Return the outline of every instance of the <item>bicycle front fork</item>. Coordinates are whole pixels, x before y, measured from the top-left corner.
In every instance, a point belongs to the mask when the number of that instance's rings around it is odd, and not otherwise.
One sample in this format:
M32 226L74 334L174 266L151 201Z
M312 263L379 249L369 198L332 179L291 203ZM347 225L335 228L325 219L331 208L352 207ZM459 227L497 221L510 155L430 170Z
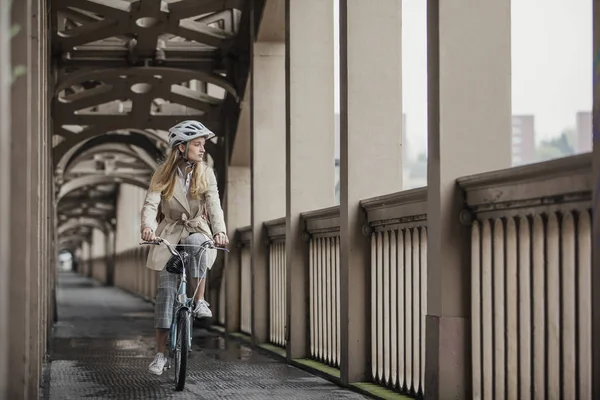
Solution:
M188 348L191 349L192 333L192 323L191 312L190 308L185 306L181 307L178 307L173 314L174 315L170 330L169 349L172 355L175 353L176 347L177 329L177 322L181 313L185 313L186 319L186 326L188 331L186 336L188 341Z

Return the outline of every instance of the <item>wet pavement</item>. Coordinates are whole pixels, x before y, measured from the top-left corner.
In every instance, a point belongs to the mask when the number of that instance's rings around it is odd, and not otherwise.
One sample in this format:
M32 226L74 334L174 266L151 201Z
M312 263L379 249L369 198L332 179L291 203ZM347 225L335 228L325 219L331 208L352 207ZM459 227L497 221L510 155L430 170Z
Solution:
M361 395L340 388L332 383L257 352L236 342L199 328L194 329L193 349L190 356L186 388L181 392L174 392L173 368L160 376L152 375L146 371L155 353L153 322L153 305L116 288L103 287L91 280L71 273L62 272L59 277L57 299L59 320L55 327L51 348L50 363L47 368L44 399L239 399L365 399Z

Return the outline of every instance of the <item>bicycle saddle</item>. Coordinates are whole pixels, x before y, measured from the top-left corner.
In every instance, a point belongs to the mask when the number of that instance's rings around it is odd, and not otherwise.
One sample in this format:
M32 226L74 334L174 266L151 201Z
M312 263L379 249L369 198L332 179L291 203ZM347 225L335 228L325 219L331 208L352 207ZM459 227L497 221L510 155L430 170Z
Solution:
M188 252L181 247L177 247L176 249L181 256L181 258L174 255L173 254L166 264L166 269L169 273L182 274L184 265L187 264L190 256ZM181 264L183 259L183 262L186 264Z

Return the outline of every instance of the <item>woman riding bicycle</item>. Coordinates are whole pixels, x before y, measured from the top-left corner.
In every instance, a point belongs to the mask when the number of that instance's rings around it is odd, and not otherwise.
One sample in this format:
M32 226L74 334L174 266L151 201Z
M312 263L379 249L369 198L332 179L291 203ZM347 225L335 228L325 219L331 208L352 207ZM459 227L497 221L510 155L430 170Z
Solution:
M216 135L199 122L190 120L179 123L169 130L169 148L166 159L157 169L152 178L141 213L141 236L144 241L154 241L158 236L172 243L191 245L185 248L189 255L190 274L198 286L195 298L194 316L198 318L208 318L212 317L209 305L204 299L206 271L215 263L216 249L207 249L201 256L200 245L212 237L217 246L225 246L229 243L214 172L203 160L206 142ZM171 324L174 300L177 290L178 275L168 272L165 267L167 263L177 263L179 259L173 258L165 246L153 246L149 252L146 267L159 271L155 310L155 322L157 346L157 353L149 368L150 373L161 375L167 362L166 353L166 341ZM165 218L158 224L157 217L160 211Z

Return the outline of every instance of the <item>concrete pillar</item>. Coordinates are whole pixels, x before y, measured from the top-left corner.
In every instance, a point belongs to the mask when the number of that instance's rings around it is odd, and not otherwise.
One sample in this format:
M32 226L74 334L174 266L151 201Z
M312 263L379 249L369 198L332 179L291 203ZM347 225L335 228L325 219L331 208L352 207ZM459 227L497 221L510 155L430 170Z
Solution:
M104 284L106 284L106 274L108 265L101 266L97 261L99 260L106 259L106 255L109 251L106 244L110 243L105 239L108 233L95 228L92 231L92 239L90 263L90 277L95 279ZM137 279L141 279L139 275Z
M11 23L9 7L0 7L0 61L0 110L0 221L10 221L10 204L11 152L10 148L11 138L11 94L10 90L12 65L11 61L9 32ZM10 240L0 240L0 337L7 338L9 334L9 292ZM0 357L0 399L8 398L8 357ZM0 237L5 238L11 238L11 223L0 224ZM0 354L6 355L10 346L8 340L0 340Z
M51 186L49 189L52 196L52 208L50 225L52 226L50 247L51 251L51 261L50 288L51 292L50 297L52 303L50 324L57 323L58 318L56 286L57 276L57 268L56 268L58 256L56 246L58 242L58 229L57 206L55 195L57 193L56 188L56 184L54 180L50 180ZM52 162L51 165L55 165Z
M463 207L463 199L455 184L457 177L511 167L511 23L510 0L486 2L428 0L428 127L428 251L425 394L426 399L451 399L471 397L469 342L470 284L470 235L468 227L460 225L458 216Z
M50 134L49 127L48 106L51 91L48 86L48 74L49 66L47 54L48 54L47 23L46 13L42 11L40 15L40 77L40 116L39 120L40 130L40 181L39 190L40 216L39 220L40 232L40 254L39 259L42 266L40 274L40 294L39 292L41 318L40 322L42 351L41 356L43 362L51 333L48 328L48 320L49 310L48 297L50 260L51 260L48 247L48 239L50 234L49 217L48 213L50 202L48 187L50 183L51 175L49 175L50 163L50 150L48 142ZM39 6L43 10L44 4Z
M92 241L90 237L83 243L82 250L82 260L81 264L82 268L81 270L84 276L91 276L91 267L92 251L91 246L92 248Z
M105 246L106 268L106 282L105 282L107 286L114 286L115 254L115 232L112 230L110 230L105 233Z
M340 238L340 269L341 379L344 384L366 380L368 373L368 350L370 346L370 241L363 233L363 227L366 222L359 203L363 199L402 190L402 127L401 0L379 0L376 7L366 2L342 0L340 4Z
M119 186L116 204L116 218L117 224L115 230L115 243L114 252L118 254L132 248L137 248L140 240L140 213L145 197L147 190L128 184L121 184ZM131 209L135 210L135 213L132 215Z
M592 292L593 299L592 300L592 337L596 339L592 341L593 352L592 376L597 378L593 378L593 387L592 398L596 399L600 397L600 356L600 236L600 142L600 69L598 64L600 61L600 0L593 0L593 7L593 89L593 164L594 178L593 211L592 215L593 219Z
M303 239L304 227L299 213L320 209L334 205L334 75L333 2L318 0L286 0L286 112L286 252L287 360L306 357L307 353L307 318L308 310L306 305L308 272L308 259L307 244Z
M40 0L31 0L31 12L28 16L31 20L29 39L29 48L30 56L27 74L29 81L29 95L30 109L29 113L30 129L27 133L31 137L29 165L30 173L29 193L30 217L29 243L30 247L29 272L30 297L29 302L30 326L29 349L30 354L29 373L29 395L37 397L41 376L41 369L43 352L41 340L43 333L43 329L41 325L41 276L44 265L41 255L40 240L43 231L41 217L41 204L44 199L41 195L42 167L41 153L42 137L42 104L45 100L41 84L42 80L41 76L42 70L41 37L44 33L42 27L45 13L41 9Z
M250 199L251 173L249 167L243 167L229 166L227 174L226 209L227 228L233 244L229 246L230 252L226 254L225 263L225 269L224 273L226 296L226 309L225 328L228 333L240 332L240 250L233 241L234 237L231 237L236 229L249 225L251 220L250 211Z
M13 118L11 122L10 164L11 178L10 193L11 199L10 215L8 219L11 230L9 236L11 249L9 261L9 303L10 321L20 321L9 325L9 342L8 360L10 367L9 390L8 399L26 399L38 397L29 391L31 354L29 347L32 321L30 311L32 296L30 283L31 247L32 207L30 194L32 190L31 183L31 162L32 150L31 145L33 122L32 124L31 74L30 70L31 66L32 44L29 38L33 34L31 14L32 10L31 1L25 0L18 2L13 2L11 12L11 22L20 26L20 32L12 38L12 67L21 66L28 69L27 73L16 79L12 86L11 111Z
M258 42L254 44L250 94L251 137L252 193L252 207L251 224L253 228L252 253L252 333L254 345L268 341L269 307L269 293L268 276L269 266L268 249L265 242L263 223L272 219L281 218L285 213L285 96L285 44L276 42Z

